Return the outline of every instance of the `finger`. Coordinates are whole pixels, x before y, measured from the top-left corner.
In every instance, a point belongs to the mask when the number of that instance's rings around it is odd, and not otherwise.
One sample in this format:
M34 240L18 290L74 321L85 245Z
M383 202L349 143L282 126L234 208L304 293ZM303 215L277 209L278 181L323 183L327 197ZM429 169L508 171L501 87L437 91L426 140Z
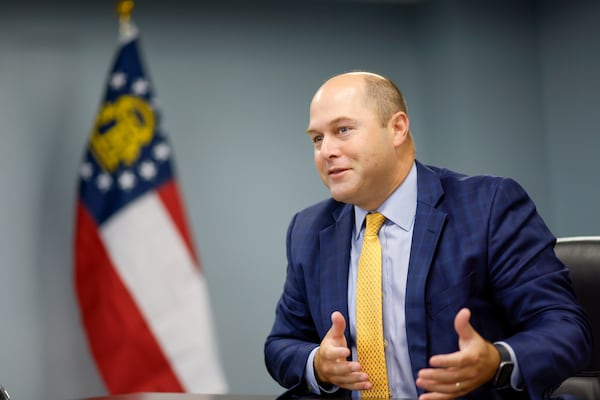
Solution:
M350 354L350 349L348 349L346 339L344 334L346 326L346 322L344 316L338 311L334 311L331 315L332 324L321 344L321 350L323 350L323 355L325 359L332 361L344 361Z
M336 386L346 389L351 390L368 390L373 387L372 383L368 379L367 374L360 372L338 376L334 376L332 380Z
M467 342L474 338L477 334L473 327L471 325L469 321L471 316L471 313L469 309L463 307L457 314L454 321L454 326L455 330L458 335L459 339L459 347L462 342Z
M347 359L350 355L350 351L345 345L345 343L333 343L335 342L330 340L328 341L324 340L322 343L314 358L321 362L325 362L335 364L337 364L337 367L341 367L347 365ZM360 370L360 365L355 369Z
M333 337L338 339L343 338L346 326L346 322L344 317L340 311L334 311L331 316L332 326L330 332Z
M323 369L329 378L329 381L337 386L352 390L361 390L370 389L373 385L368 381L368 376L365 372L361 371L361 367L359 363L355 362L348 362L344 361L340 362L329 363L323 366Z
M367 374L361 371L357 371L359 372L354 372L344 373L337 375L332 375L334 380L343 385L358 384L366 382L369 382Z
M343 377L360 371L360 363L345 360L345 356L343 352L349 352L348 348L334 347L326 345L321 345L315 354L314 360L313 362L315 374L319 382L327 383L331 383L338 386L340 382L343 382Z
M332 377L336 377L338 380L341 377L349 376L353 374L360 374L360 366L355 362L347 362L332 362L324 363L322 367L323 372Z
M452 398L465 394L473 390L478 386L477 382L468 379L464 380L455 380L451 382L443 382L418 378L417 382L417 386L430 393L436 393L440 395L449 396Z
M462 357L460 351L448 354L435 355L430 358L429 363L431 367L437 367L434 369L423 369L429 371L428 373L440 373L440 368L444 368L444 369L457 367L461 365Z
M451 400L455 398L457 397L448 394L435 392L427 392L419 397L418 400Z
M434 383L449 384L453 384L458 381L460 381L462 377L459 370L452 368L449 369L445 368L427 368L419 371L418 375L418 379L429 384Z
M373 385L369 381L365 381L363 382L359 382L351 384L345 385L336 385L338 386L345 389L353 391L359 390L358 391L368 390L372 389Z
M351 383L347 384L339 384L335 385L337 386L344 389L352 391L359 391L368 390L372 389L373 385L368 381L364 381L364 382Z

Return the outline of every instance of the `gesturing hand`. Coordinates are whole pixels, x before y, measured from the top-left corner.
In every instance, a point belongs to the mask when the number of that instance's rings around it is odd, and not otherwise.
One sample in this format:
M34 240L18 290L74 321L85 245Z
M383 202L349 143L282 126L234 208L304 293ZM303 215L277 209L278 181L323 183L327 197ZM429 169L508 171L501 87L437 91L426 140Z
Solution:
M361 367L358 362L346 361L350 354L344 334L346 322L343 316L338 310L331 314L332 326L322 341L314 357L314 366L316 377L320 384L332 384L344 389L353 390L362 390L369 389L373 386L368 380L367 374L361 371Z
M474 330L469 321L471 315L470 310L463 308L456 314L454 326L459 338L459 351L450 354L436 355L430 358L429 362L431 367L420 370L416 382L417 386L429 392L419 396L419 400L441 400L452 399L472 391L490 380L494 375L498 367L500 360L498 352L492 344L486 341Z

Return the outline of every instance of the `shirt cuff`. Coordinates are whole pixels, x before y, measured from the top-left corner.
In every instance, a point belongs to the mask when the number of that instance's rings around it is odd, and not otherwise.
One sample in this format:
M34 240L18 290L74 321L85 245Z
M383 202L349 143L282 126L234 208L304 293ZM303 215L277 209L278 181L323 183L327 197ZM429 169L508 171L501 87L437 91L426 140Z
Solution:
M519 391L523 391L524 389L523 381L520 370L517 358L513 349L509 344L503 341L499 341L494 343L502 344L507 349L510 354L514 366L513 371L511 375L511 386L514 390Z
M308 389L312 393L318 395L322 393L332 393L336 392L339 388L337 386L333 385L327 387L323 387L318 384L317 379L315 375L314 368L314 358L317 351L320 347L315 347L311 352L308 357L305 369L305 377Z

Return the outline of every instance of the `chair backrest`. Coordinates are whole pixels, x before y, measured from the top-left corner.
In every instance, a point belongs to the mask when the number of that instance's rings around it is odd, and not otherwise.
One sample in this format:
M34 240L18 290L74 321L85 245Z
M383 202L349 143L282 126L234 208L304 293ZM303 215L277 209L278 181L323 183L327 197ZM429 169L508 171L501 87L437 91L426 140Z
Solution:
M10 397L8 393L2 385L0 385L0 400L10 400Z
M567 379L557 392L568 393L573 393L588 399L600 399L600 236L580 236L576 237L565 237L557 239L555 250L556 255L566 266L570 272L574 290L580 303L586 312L591 326L593 339L592 358L590 364L575 377Z
M555 247L556 255L567 267L570 271L574 289L579 301L587 313L591 325L594 342L592 352L592 359L590 364L582 374L600 376L600 236L582 236L576 237L559 238Z

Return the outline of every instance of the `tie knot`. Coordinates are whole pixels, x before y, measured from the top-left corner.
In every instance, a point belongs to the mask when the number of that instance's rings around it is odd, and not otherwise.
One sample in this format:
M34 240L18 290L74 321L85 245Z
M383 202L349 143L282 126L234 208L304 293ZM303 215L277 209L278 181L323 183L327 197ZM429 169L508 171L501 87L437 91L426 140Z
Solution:
M385 220L385 216L377 212L372 213L368 213L366 217L366 221L365 236L377 236L379 230L383 224Z

